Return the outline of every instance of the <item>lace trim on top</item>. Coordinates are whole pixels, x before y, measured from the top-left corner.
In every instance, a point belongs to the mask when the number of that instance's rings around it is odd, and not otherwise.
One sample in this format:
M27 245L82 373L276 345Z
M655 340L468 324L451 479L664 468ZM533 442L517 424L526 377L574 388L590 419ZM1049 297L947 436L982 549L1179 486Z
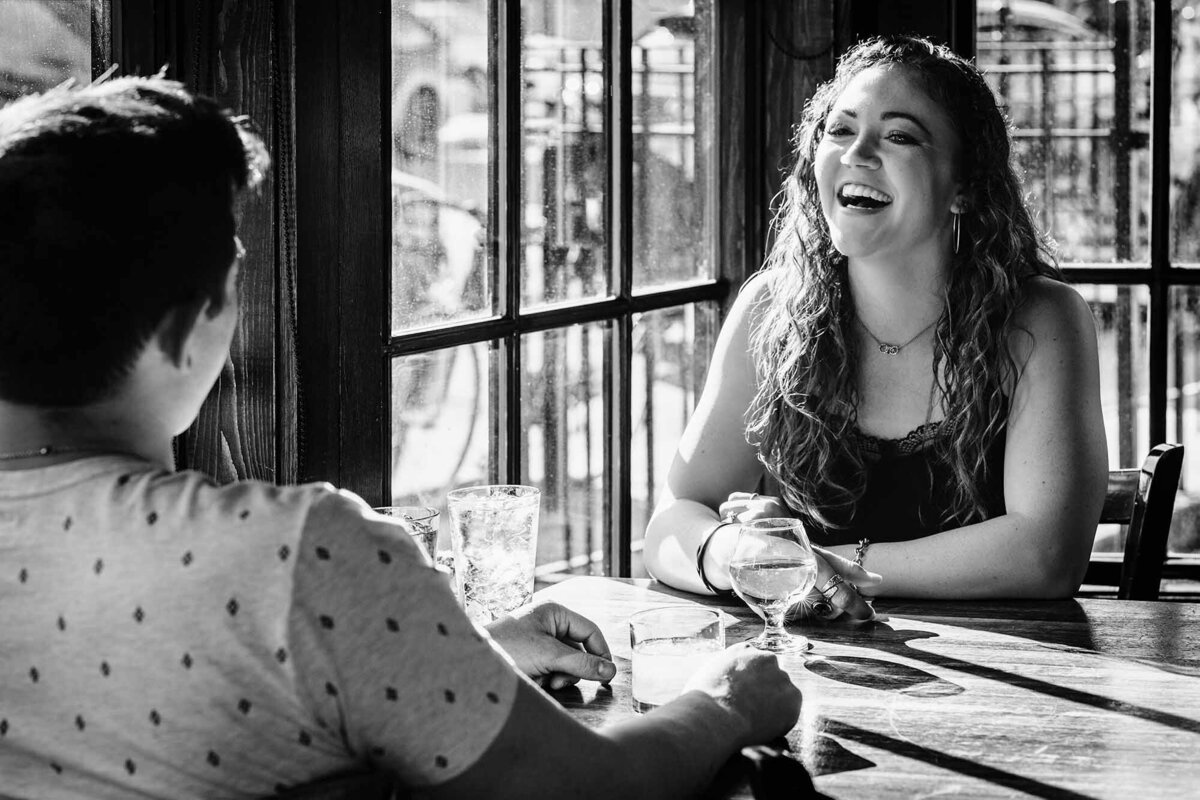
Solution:
M871 460L904 456L922 451L930 447L942 432L943 420L921 424L900 439L879 438L865 433L855 427L850 429L859 445L864 456Z

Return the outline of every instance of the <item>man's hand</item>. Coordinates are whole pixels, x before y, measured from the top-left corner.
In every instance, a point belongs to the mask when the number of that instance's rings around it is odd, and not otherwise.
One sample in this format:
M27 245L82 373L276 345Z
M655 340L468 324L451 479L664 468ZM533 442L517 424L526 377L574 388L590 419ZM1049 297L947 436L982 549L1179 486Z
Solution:
M609 648L602 634L593 622L556 603L547 602L526 606L488 625L488 631L510 656L518 668L544 688L556 690L576 683L582 678L606 683L615 677L616 671Z

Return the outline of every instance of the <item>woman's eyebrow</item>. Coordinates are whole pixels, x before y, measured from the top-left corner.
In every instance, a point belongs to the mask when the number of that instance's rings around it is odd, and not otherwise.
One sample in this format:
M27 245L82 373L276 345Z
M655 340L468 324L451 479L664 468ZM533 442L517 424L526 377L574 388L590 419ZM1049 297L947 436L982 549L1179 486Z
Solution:
M932 138L932 134L927 126L917 117L909 113L900 111L885 111L879 116L884 121L897 118L906 120L917 126L927 137ZM847 108L834 108L830 113L830 117L841 115L858 120L858 114L855 110Z
M881 119L886 120L898 118L910 121L924 132L926 136L932 138L932 134L926 125L920 119L913 115L905 112L895 111L888 111L881 114Z

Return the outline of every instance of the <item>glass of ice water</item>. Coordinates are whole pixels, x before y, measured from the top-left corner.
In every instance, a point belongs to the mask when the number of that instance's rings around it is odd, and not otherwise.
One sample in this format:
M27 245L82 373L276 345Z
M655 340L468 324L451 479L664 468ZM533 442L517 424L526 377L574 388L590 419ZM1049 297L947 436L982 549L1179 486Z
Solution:
M704 661L724 649L724 626L719 610L688 606L669 606L650 609L633 614L629 621L632 662L631 678L634 709L641 713L668 702L678 696L689 679Z
M810 649L811 645L805 637L789 634L784 627L784 618L789 607L812 589L817 575L816 559L803 526L799 520L788 518L765 518L742 523L730 564L730 573L734 591L765 620L765 631L750 643L760 649L776 653Z
M478 622L487 623L529 602L533 593L540 495L540 490L534 487L515 485L483 485L452 490L447 496L457 584L464 609L469 617Z
M385 506L372 509L385 516L396 517L405 520L413 538L429 556L431 563L437 563L438 518L440 514L436 508L424 506Z

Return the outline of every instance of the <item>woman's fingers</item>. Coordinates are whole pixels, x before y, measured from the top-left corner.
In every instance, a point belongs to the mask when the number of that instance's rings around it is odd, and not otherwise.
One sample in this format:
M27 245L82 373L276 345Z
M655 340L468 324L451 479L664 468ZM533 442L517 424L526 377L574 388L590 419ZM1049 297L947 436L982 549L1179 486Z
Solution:
M848 559L819 546L813 545L813 550L823 559L839 574L848 581L858 586L873 586L879 584L883 579L881 575L870 571Z
M736 520L743 522L759 518L787 516L789 512L777 497L750 492L731 492L726 501L718 506L718 512L722 519Z
M830 607L830 611L825 615L825 619L832 619L844 614L849 618L856 621L871 620L874 616L874 610L852 586L850 580L834 567L843 565L839 561L854 566L852 562L840 558L822 548L813 547L817 557L818 574L814 587ZM875 576L878 583L879 577Z

